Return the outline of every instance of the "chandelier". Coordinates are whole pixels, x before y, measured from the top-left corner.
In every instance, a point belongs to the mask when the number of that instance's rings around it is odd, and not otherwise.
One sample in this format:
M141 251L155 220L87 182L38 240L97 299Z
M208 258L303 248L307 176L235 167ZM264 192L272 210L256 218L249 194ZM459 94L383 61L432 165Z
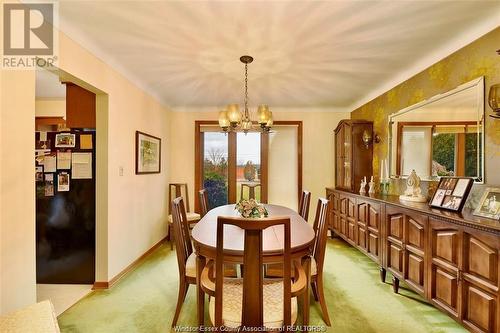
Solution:
M230 104L224 109L220 111L218 119L219 125L224 132L228 132L235 131L239 129L243 131L246 135L252 128L252 121L250 118L248 107L248 64L253 61L253 57L246 55L240 57L240 61L245 64L245 85L244 108L244 113L240 112L239 105L237 104ZM263 104L258 106L257 113L257 121L263 133L268 133L273 125L272 112L269 111L268 105Z

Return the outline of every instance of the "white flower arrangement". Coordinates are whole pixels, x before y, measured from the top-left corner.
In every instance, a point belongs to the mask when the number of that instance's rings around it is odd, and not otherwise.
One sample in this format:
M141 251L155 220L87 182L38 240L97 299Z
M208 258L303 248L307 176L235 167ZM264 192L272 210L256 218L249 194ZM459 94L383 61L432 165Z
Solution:
M242 200L238 202L235 206L235 210L239 212L242 217L247 218L256 218L267 217L268 213L265 207L257 202L255 199L251 199L247 200Z

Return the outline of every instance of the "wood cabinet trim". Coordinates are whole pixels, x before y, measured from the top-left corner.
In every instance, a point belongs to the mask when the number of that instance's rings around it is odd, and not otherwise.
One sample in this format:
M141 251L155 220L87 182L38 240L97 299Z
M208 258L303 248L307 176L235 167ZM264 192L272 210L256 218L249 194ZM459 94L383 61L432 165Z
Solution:
M326 189L330 191L336 191L345 197L348 196L380 204L387 206L387 209L397 209L421 214L440 221L470 228L488 233L496 236L500 236L500 222L493 220L479 217L472 215L472 211L470 209L464 208L462 213L456 213L432 208L426 203L418 204L413 202L410 207L409 205L399 201L399 197L394 195L388 195L370 194L370 196L347 192L341 189L336 189L328 187Z

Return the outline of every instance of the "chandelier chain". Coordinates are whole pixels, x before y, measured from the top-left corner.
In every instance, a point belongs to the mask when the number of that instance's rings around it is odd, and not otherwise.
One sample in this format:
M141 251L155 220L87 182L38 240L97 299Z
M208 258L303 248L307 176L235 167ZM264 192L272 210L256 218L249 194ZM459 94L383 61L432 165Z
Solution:
M219 111L219 125L225 133L241 130L246 134L253 129L253 123L250 118L249 105L248 82L248 64L252 63L253 57L246 55L240 56L240 61L245 64L244 91L244 109L241 113L241 104L229 104L226 109ZM273 123L272 115L267 104L258 105L257 111L258 123L260 126L262 133L269 133Z
M247 120L249 119L248 106L248 65L249 64L245 63L245 111L244 109L245 115L245 120Z

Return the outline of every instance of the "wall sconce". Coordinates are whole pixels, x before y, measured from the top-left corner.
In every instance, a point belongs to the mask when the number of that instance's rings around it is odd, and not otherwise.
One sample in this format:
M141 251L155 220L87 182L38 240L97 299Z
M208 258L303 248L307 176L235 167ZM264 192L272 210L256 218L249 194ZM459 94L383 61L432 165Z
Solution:
M373 138L371 131L370 133L366 130L365 129L362 135L362 140L366 148L368 149L370 144L373 143L378 143L380 142L380 138L376 133Z
M500 119L500 84L496 84L491 86L489 91L488 100L489 105L493 111L495 113L490 115L490 117ZM499 56L500 54L500 49L496 51Z
M500 84L496 84L491 86L489 91L488 100L489 105L493 111L495 113L490 115L490 117L500 119Z

